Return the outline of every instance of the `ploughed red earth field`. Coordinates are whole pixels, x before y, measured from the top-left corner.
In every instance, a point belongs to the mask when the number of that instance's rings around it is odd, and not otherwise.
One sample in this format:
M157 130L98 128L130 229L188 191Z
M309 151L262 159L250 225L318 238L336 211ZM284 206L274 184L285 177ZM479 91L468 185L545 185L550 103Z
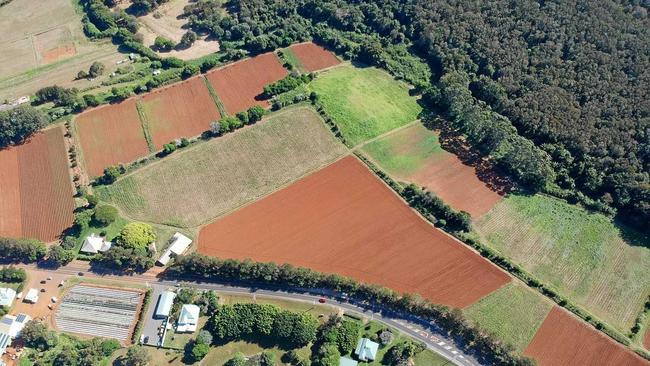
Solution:
M77 116L75 120L80 142L87 171L90 176L101 176L105 168L112 165L123 163L129 163L150 153L144 135L143 129L138 116L135 97L114 105L107 105L92 109Z
M206 76L224 105L226 110L230 114L234 114L245 110L255 105L259 105L265 107L269 107L269 102L260 98L265 86L283 78L288 74L287 70L283 67L274 53L267 53L248 59L242 60L207 73Z
M349 276L364 282L386 286L400 292L417 293L437 303L458 307L468 306L511 280L508 275L463 245L423 220L356 158L349 156L255 203L241 209L205 227L200 231L198 252L204 254L227 258L286 263L319 271Z
M310 42L298 44L291 46L290 49L298 59L306 71L312 72L334 66L340 63L339 59L335 55L335 54L321 46Z
M62 128L57 126L37 133L26 143L0 151L0 236L36 238L48 242L57 239L61 232L72 224L74 217L73 212L75 207L72 183L69 176L67 153Z
M191 137L199 135L209 129L210 122L219 120L221 116L208 90L203 77L195 77L186 81L153 91L143 96L139 103L143 103L147 116L148 128L156 149L162 149L163 145L181 137Z
M564 309L554 306L523 354L535 358L539 365L568 366L589 366L593 365L614 366L634 366L649 365L650 363L626 348L577 318Z

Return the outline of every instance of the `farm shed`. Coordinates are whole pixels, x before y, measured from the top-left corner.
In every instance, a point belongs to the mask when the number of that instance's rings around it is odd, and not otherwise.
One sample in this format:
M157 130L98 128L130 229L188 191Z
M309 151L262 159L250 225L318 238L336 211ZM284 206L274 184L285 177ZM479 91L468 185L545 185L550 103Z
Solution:
M374 342L367 338L362 338L358 341L355 353L361 361L374 361L377 355L379 344Z
M30 321L32 317L22 313L20 313L15 316L11 315L6 315L0 319L0 333L8 334L11 338L15 338L19 336L21 331L25 327L26 323Z
M38 290L35 288L31 288L25 296L23 301L26 302L35 304L38 300L39 299Z
M180 315L177 324L177 332L194 332L196 329L198 324L200 312L200 308L196 305L192 304L184 304L181 309Z
M10 288L0 288L0 306L6 306L10 307L12 304L14 300L16 295L16 291Z
M99 252L104 252L110 249L112 245L112 242L106 240L102 237L93 233L85 239L80 251L85 253L96 254Z
M166 265L173 256L178 256L185 252L189 246L192 242L192 240L182 234L177 232L172 237L168 248L160 257L157 262L162 265Z
M358 362L347 357L340 357L339 366L357 366L358 364Z
M173 301L176 295L174 292L168 291L164 291L159 297L157 305L155 311L154 318L161 318L169 316L170 311L173 304Z

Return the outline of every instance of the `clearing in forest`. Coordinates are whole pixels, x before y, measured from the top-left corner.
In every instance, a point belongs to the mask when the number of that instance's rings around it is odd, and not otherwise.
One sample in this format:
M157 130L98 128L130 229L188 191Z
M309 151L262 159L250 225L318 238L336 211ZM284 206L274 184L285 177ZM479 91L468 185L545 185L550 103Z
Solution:
M353 146L411 122L417 119L421 109L415 98L409 96L409 86L402 82L396 80L387 73L374 67L358 68L350 65L346 65L325 71L316 78L310 85L310 89L316 92L325 110L336 122L348 144Z
M337 141L315 111L305 107L285 109L252 126L178 152L127 176L110 185L96 190L101 197L118 205L127 216L134 219L177 226L194 227L269 193L309 172L335 160L346 152L345 147Z
M111 104L89 110L77 116L75 120L79 141L83 151L83 158L88 173L91 177L101 176L105 168L112 165L131 162L150 153L136 107L136 99L132 98L117 104Z
M511 283L485 297L464 310L465 315L479 325L483 329L491 333L504 342L513 346L519 351L523 351L530 342L554 304L542 295L517 282Z
M161 150L163 145L181 137L194 137L208 130L210 122L219 120L220 114L214 102L202 77L196 77L186 81L153 91L143 96L140 101L146 115L146 124L156 150Z
M476 168L465 164L455 154L445 151L440 145L438 133L425 127L422 123L418 122L407 127L370 142L362 147L363 152L379 165L383 169L398 180L416 184L427 188L456 210L468 212L474 218L479 217L493 208L495 204L503 197L479 178Z
M22 145L0 150L0 236L36 238L47 242L56 240L63 230L71 226L74 219L73 212L75 208L72 184L69 174L67 153L62 129L58 126L37 133Z
M611 366L625 365L630 366L638 366L647 365L647 362L630 350L605 335L558 306L554 306L524 353L524 355L535 358L539 366L590 366L594 365Z
M546 283L551 284L563 294L620 330L627 333L650 293L650 249L642 244L648 240L627 230L623 231L617 227L604 215L590 212L557 199L541 195L528 196L511 194L475 224L476 229L486 242Z
M319 45L317 45L311 42L307 42L290 46L287 50L298 62L301 69L308 72L312 72L324 69L333 66L338 65L340 62L334 53Z
M399 292L416 293L436 303L464 308L509 282L510 276L445 233L435 228L420 217L355 157L349 156L287 187L206 226L200 231L198 249L200 253L224 258L247 259L264 262L286 263L323 272L341 274L364 282L385 286Z
M288 74L287 70L282 66L275 53L267 53L255 57L236 62L210 72L205 75L215 90L220 99L223 103L228 113L233 115L238 112L243 111L255 105L259 105L265 107L269 107L269 102L262 98L263 90L265 86L283 78Z

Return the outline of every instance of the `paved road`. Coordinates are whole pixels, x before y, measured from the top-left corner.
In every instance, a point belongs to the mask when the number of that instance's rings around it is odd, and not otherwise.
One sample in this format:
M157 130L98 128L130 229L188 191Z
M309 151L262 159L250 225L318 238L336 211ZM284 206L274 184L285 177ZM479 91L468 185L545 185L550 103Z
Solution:
M411 315L399 314L369 310L365 304L356 304L345 300L326 297L326 303L333 306L338 307L349 313L355 313L392 327L405 334L424 343L431 350L443 356L452 364L462 366L479 365L480 363L473 357L464 353L455 346L455 342L444 335L441 329L432 322L428 322ZM65 274L77 277L81 271L84 277L109 279L132 282L153 286L157 293L161 288L182 286L200 289L208 289L223 293L299 301L315 304L322 296L311 293L303 293L232 286L212 283L174 280L163 280L157 277L160 269L141 274L125 275L104 275L91 272L87 262L75 261L66 266L51 270L37 267L33 265L27 265L21 266L33 271L44 273L54 271L59 274ZM157 296L152 296L151 304L147 312L152 314L157 300ZM145 324L145 328L150 330L157 328L155 324ZM145 320L150 320L148 315Z

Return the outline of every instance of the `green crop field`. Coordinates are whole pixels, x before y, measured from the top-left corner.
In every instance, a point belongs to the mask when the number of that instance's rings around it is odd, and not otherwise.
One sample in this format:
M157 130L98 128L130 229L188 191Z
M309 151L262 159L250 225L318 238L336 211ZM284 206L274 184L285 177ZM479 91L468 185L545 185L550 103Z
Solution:
M375 68L358 68L346 65L323 72L310 84L310 88L317 93L326 111L337 123L342 133L349 145L354 146L417 119L421 109L415 98L409 96L407 84L395 80L387 73Z
M482 299L464 310L466 315L483 329L493 334L499 339L513 346L519 351L523 351L530 342L553 306L552 302L536 292L527 288L523 284L512 282Z
M650 292L650 249L640 244L646 240L628 230L622 231L604 215L590 212L560 200L541 195L530 196L510 195L475 224L476 229L486 242L521 265L543 281L556 287L561 293L625 333L629 330Z
M438 155L443 156L444 151L441 147L436 133L423 126L419 121L409 126L386 136L370 142L362 147L363 152L369 156L391 175L400 178L405 178L410 176L421 170L430 160Z
M334 137L320 118L312 109L304 107L286 109L255 125L178 152L122 178L110 186L99 187L96 191L101 199L111 202L120 208L125 215L132 219L181 227L196 227L273 191L316 169L334 161L347 152L346 148Z

